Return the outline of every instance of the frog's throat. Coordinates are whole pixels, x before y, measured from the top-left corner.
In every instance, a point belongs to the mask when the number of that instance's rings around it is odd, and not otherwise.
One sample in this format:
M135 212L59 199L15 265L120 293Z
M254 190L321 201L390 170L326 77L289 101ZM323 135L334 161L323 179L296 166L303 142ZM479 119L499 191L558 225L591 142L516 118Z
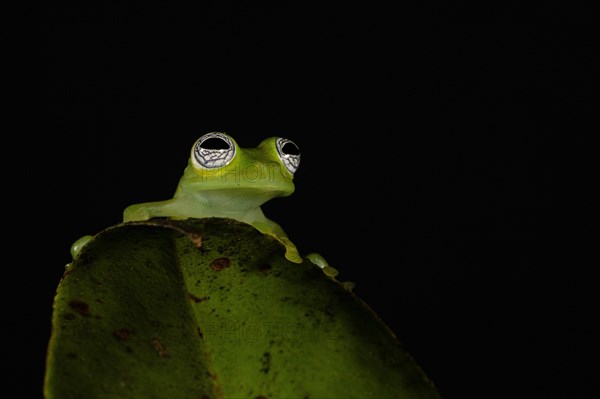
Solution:
M177 191L174 197L174 201L187 204L191 209L196 208L203 212L221 214L236 214L241 215L252 212L271 199L282 196L287 195L287 193L277 190L270 190L250 188L212 189L201 191L190 190L189 187Z

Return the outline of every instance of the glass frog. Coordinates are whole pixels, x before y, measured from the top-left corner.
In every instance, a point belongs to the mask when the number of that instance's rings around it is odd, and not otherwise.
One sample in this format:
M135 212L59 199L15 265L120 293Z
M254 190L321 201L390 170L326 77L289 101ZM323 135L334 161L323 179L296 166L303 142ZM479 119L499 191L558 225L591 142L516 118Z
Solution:
M172 199L163 201L135 204L125 208L123 222L143 221L156 217L166 217L178 219L216 217L229 218L250 224L264 234L270 235L282 243L286 249L285 258L296 263L301 263L302 259L296 247L290 240L280 225L265 216L260 206L272 198L290 196L294 191L293 177L300 164L300 150L294 142L286 138L274 137L265 139L255 148L241 148L231 136L220 132L211 132L200 137L192 146L189 160ZM334 277L338 272L329 266L322 256L312 253L305 258L322 269L327 276ZM74 257L92 237L86 235L72 245L71 252Z

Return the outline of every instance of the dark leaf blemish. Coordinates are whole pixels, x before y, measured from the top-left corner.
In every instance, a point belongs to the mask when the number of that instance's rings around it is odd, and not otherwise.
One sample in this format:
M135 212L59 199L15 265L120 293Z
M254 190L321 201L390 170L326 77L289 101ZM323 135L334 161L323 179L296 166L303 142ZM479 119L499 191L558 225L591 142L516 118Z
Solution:
M82 301L75 300L71 300L68 305L74 310L81 315L85 317L86 317L90 316L90 312L88 304Z
M128 340L131 336L133 333L133 331L129 329L125 328L121 328L113 332L115 337L121 340Z
M220 271L230 266L230 259L225 257L221 257L213 260L210 265L211 269L215 270L216 271Z
M208 300L210 298L209 296L199 297L198 297L191 293L188 293L188 296L193 302L198 303Z
M258 269L261 272L267 272L271 270L272 268L270 264L261 264Z
M156 338L151 340L151 343L153 347L161 358L165 358L170 356L169 352L167 350L163 344L161 343L159 339Z
M268 373L270 369L271 357L270 353L269 352L265 352L261 360L262 366L259 372Z

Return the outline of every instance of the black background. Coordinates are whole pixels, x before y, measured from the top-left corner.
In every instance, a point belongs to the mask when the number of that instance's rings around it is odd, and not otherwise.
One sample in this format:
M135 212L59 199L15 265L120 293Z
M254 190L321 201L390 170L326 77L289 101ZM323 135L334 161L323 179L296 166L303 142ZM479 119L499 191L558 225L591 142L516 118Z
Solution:
M191 144L204 132L227 131L243 147L252 147L268 136L284 136L296 141L302 152L302 163L296 177L296 191L290 198L276 199L263 206L266 215L281 224L302 252L320 251L341 273L340 279L357 282L356 292L391 327L446 398L577 398L595 384L593 370L584 365L592 335L588 325L591 296L583 277L559 259L566 242L556 234L556 178L564 168L566 147L576 143L578 112L591 110L591 42L582 25L591 17L583 10L499 8L440 3L386 9L361 3L342 7L330 3L260 2L219 2L183 7L165 2L124 2L64 5L32 10L32 43L22 49L22 91L28 111L15 135L18 144L12 147L21 161L9 170L18 177L16 202L23 206L20 238L25 288L5 326L11 339L2 349L17 351L18 360L4 363L5 373L25 398L40 396L46 346L49 335L52 299L74 240L119 222L124 208L129 204L171 198L187 160Z

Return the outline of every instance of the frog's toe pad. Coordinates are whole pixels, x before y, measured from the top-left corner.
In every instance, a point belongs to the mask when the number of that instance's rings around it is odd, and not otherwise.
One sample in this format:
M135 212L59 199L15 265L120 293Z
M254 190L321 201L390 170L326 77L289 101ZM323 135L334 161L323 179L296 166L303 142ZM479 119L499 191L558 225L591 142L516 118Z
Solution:
M136 221L142 221L150 219L151 215L147 207L134 205L126 208L123 215L123 222Z

